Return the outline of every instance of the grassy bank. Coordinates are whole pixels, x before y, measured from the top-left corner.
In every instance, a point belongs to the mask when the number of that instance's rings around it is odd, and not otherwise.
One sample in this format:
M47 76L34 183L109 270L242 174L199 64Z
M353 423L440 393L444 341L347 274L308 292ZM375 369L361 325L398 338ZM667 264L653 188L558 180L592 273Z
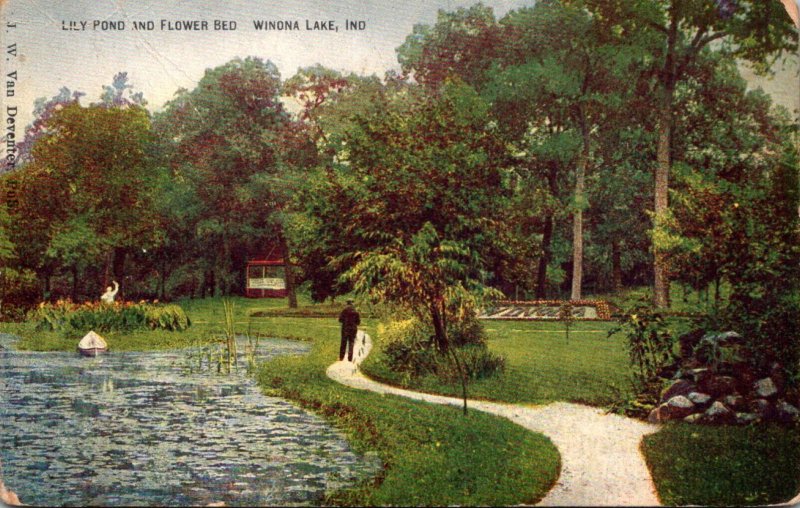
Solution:
M191 347L219 341L224 334L224 318L222 298L209 298L205 299L186 299L175 302L182 307L191 320L192 326L184 332L161 330L138 330L130 332L106 332L101 334L107 341L112 351L158 350ZM66 338L63 333L54 331L37 331L34 322L0 323L0 332L10 333L21 337L16 346L23 350L48 351L75 351L78 340L74 338ZM238 333L257 332L261 320L249 316L254 312L284 307L285 299L249 299L236 297L232 299L234 303L236 329ZM280 336L287 338L304 338L297 334L297 325L290 330L288 325Z
M680 423L667 425L658 433L645 437L642 448L662 503L669 505L700 505L731 506L772 504L786 502L800 492L800 428L761 424L742 427L725 427L694 425Z
M268 393L294 400L329 418L348 435L349 440L357 451L376 450L385 465L379 476L353 490L336 493L326 502L355 505L504 505L535 502L547 492L558 476L559 458L557 451L549 440L498 417L471 410L465 418L458 408L437 406L345 388L326 377L325 369L338 355L338 328L321 327L323 320L306 320L303 324L307 333L314 339L313 349L308 356L278 358L262 366L258 378ZM264 328L283 327L290 318L274 318ZM374 330L374 322L366 321L368 330Z

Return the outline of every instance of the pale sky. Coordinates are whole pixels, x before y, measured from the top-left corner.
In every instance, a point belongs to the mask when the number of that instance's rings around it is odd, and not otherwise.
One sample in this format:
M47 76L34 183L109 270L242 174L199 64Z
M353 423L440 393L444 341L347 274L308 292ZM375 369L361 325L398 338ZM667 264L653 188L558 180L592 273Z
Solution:
M206 69L218 66L236 57L255 56L270 60L277 65L284 79L293 76L298 68L319 63L338 70L382 76L387 69L398 68L395 51L417 23L434 24L438 9L452 10L474 4L475 0L444 0L380 1L328 0L273 1L239 0L228 1L72 0L57 2L49 0L1 0L4 21L17 22L17 28L3 30L2 48L16 41L19 57L3 64L3 69L17 70L19 83L13 101L20 108L19 123L30 123L33 101L38 97L53 97L62 86L86 92L88 101L97 101L104 85L109 85L115 72L126 71L136 91L142 91L151 109L158 109L181 87L192 89ZM207 31L161 31L161 21L204 20L210 24ZM300 27L297 31L255 31L253 20L298 20ZM484 3L493 7L498 18L514 8L532 4L531 0L495 0ZM305 20L332 20L340 27L338 32L310 31L305 29ZM93 21L124 21L124 31L92 29ZM236 31L214 31L213 20L228 20L237 22ZM364 31L344 31L345 19L366 21ZM150 21L155 23L154 31L134 31L133 21ZM87 22L86 30L64 31L63 26L73 21L78 28L81 21Z
M299 68L319 63L338 70L382 76L387 69L398 69L395 51L417 23L434 24L438 9L451 10L472 5L476 0L387 0L373 1L341 0L318 1L198 0L69 0L57 2L50 0L0 0L3 22L17 22L17 28L2 28L2 48L16 42L19 56L3 62L3 75L15 70L19 73L15 97L0 96L0 101L19 107L18 122L24 126L32 120L33 101L39 97L53 97L62 86L87 93L85 101L98 101L103 85L109 85L115 72L127 71L135 90L143 92L151 110L157 110L181 87L192 89L207 68L216 67L236 57L255 56L270 60L277 65L284 79L292 76ZM797 107L797 79L793 71L778 76L777 83L761 82L768 91L785 95L792 110ZM172 22L183 20L208 21L208 31L165 31L161 29L161 20ZM252 20L299 21L300 31L256 31ZM533 4L533 0L485 0L499 18L512 9ZM339 32L307 31L306 20L334 20ZM92 28L95 22L125 22L124 30L102 30ZM214 20L236 21L236 31L214 31ZM362 20L367 24L364 31L344 31L345 20ZM155 31L133 31L133 21L154 21ZM86 21L86 30L64 30L64 25L79 27Z

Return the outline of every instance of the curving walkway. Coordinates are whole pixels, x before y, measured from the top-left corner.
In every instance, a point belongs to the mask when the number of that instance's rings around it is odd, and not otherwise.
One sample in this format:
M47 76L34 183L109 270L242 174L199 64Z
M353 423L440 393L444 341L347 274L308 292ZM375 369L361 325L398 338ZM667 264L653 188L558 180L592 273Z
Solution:
M650 474L639 448L642 437L658 430L657 426L617 415L607 414L597 408L571 403L557 402L542 406L528 406L482 401L469 401L470 408L502 416L530 430L544 434L555 444L561 456L561 474L554 487L539 504L545 506L660 506ZM359 331L354 362L336 362L327 369L327 374L331 379L350 387L386 394L391 394L438 404L461 406L463 399L411 391L373 381L359 372L358 365L368 355L372 345L369 335Z

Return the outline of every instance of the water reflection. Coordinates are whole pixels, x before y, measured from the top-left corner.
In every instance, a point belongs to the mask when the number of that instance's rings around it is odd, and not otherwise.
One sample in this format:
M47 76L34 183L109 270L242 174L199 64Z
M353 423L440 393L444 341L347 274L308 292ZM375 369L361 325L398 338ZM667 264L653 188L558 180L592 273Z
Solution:
M354 455L340 435L320 419L280 399L264 396L243 372L226 376L187 372L184 367L186 352L115 352L95 358L81 358L76 354L18 352L9 346L10 336L0 336L0 454L5 482L27 503L42 505L202 505L223 500L227 505L269 505L310 504L329 491L375 473L378 461ZM261 340L258 356L263 359L278 354L298 354L307 350L307 344L280 340Z

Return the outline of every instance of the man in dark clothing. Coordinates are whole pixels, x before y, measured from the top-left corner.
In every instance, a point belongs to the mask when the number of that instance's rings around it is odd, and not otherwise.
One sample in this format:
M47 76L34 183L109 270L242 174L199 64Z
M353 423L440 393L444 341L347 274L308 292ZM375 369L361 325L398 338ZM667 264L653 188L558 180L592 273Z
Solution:
M360 320L360 316L354 307L352 300L348 300L346 306L340 314L339 321L341 324L341 341L339 357L340 362L344 359L345 351L348 351L348 361L353 361L353 354L354 344Z

